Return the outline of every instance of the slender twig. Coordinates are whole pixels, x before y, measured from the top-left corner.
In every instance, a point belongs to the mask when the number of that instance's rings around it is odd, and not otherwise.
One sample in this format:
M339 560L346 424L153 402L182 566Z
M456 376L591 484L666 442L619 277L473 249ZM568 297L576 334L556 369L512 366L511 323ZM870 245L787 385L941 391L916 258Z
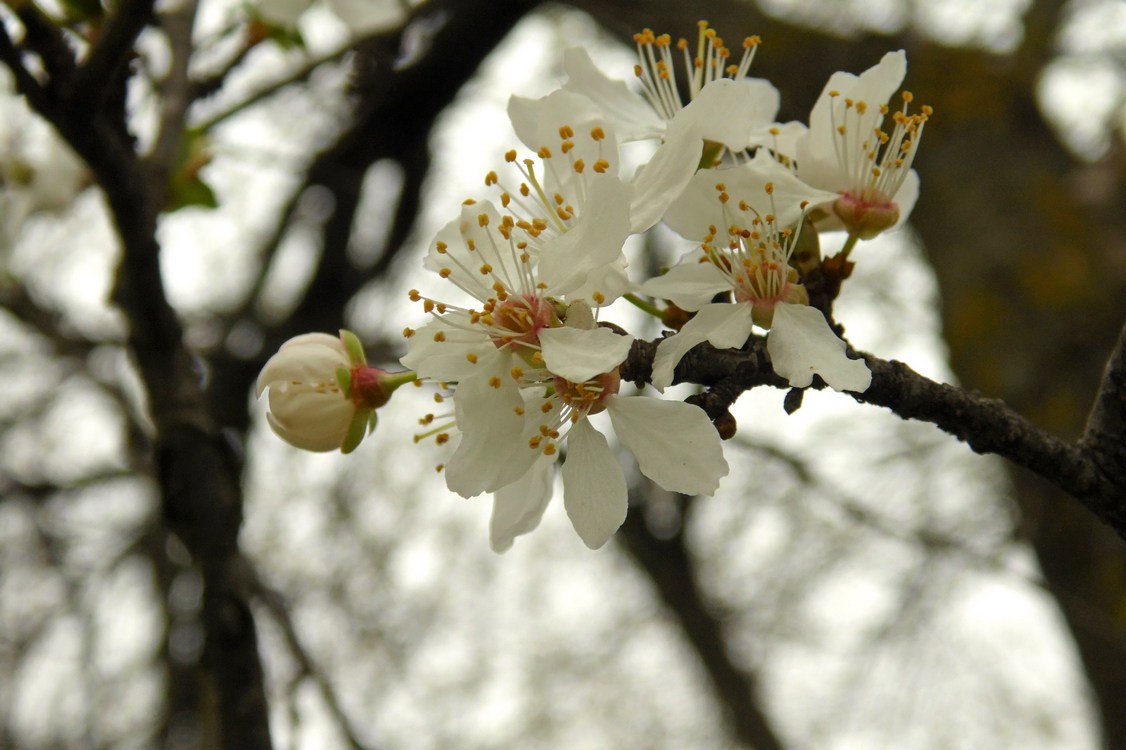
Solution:
M1069 443L1041 429L999 400L930 380L901 362L884 360L861 353L873 375L871 385L865 392L848 394L860 402L887 407L902 418L929 422L969 445L975 452L996 454L1030 470L1076 498L1100 519L1126 537L1126 414L1126 332L1113 353L1084 441ZM692 398L714 419L724 413L742 392L761 385L787 387L786 382L773 373L764 340L754 336L742 350L719 350L706 344L696 347L677 365L675 382L690 382L708 386L708 391ZM657 342L638 341L622 369L624 380L647 381Z
M346 714L331 683L303 643L281 594L271 588L256 575L252 584L253 594L269 613L281 630L288 649L296 661L300 672L299 677L306 677L314 683L321 695L323 701L353 750L368 750L369 746L364 744L358 737L358 733L350 718Z

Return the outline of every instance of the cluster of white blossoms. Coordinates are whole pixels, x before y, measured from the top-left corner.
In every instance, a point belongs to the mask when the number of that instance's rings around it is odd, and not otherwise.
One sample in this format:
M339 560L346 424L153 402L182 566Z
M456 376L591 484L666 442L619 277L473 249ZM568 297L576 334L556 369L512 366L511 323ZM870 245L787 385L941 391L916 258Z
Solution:
M627 483L615 449L590 418L605 412L617 442L636 458L640 472L669 492L711 495L728 472L719 434L702 408L650 394L622 395L621 369L635 342L621 327L599 320L600 309L623 297L678 329L658 342L650 380L657 392L674 383L681 358L704 341L718 348L742 348L762 330L774 372L796 389L811 386L816 376L835 390L864 392L872 374L838 336L828 318L829 304L852 265L847 258L856 243L903 224L918 193L918 179L910 167L930 108L911 114L909 93L894 112L887 105L906 73L905 53L890 53L862 75L833 74L806 124L775 122L781 97L770 83L747 76L760 39L749 36L737 61L714 30L701 21L695 46L645 31L636 36L638 55L634 86L602 75L582 48L565 52L563 88L537 100L512 97L507 112L524 149L508 151L503 167L485 177L486 194L468 199L431 244L424 266L434 274L430 290L409 292L429 319L407 330L406 373L373 376L349 339L314 334L291 341L265 366L258 389L270 388L271 425L283 439L309 450L353 449L363 435L363 425L397 385L410 381L440 383L444 413L424 415L416 441L431 437L449 454L440 466L449 489L465 497L494 494L490 542L499 553L537 526L552 494L559 461L566 513L588 547L602 547L627 517ZM656 279L632 279L622 249L629 236L648 231L660 221L699 248ZM620 143L652 140L652 156L629 175L622 169ZM830 260L819 257L817 232L847 231L844 249ZM687 92L677 82L675 58L682 55Z

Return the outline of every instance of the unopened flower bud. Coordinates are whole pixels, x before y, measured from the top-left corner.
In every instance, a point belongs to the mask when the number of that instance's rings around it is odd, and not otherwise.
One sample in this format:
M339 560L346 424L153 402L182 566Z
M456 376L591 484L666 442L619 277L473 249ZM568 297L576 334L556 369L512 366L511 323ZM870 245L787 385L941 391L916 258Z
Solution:
M291 445L305 450L321 452L339 449L345 453L351 452L376 425L376 409L387 403L395 389L416 379L413 372L390 373L367 366L358 338L352 332L341 330L339 337L321 333L304 334L288 340L266 364L258 377L256 392L259 398L269 388L268 422L276 434Z

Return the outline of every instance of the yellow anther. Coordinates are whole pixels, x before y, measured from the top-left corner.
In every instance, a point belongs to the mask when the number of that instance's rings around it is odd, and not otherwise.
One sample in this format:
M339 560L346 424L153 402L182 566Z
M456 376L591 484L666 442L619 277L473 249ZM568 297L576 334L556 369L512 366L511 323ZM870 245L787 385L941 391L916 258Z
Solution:
M444 331L439 331L434 334L433 339L436 342L443 342L447 339Z
M416 332L415 330L409 327L405 327L403 330L403 336L406 338L410 338L414 336Z
M495 389L499 389L501 387L502 383L501 379L497 376L492 376L489 381L489 385Z
M478 355L471 352L466 354L466 358L471 364L476 364L478 360Z

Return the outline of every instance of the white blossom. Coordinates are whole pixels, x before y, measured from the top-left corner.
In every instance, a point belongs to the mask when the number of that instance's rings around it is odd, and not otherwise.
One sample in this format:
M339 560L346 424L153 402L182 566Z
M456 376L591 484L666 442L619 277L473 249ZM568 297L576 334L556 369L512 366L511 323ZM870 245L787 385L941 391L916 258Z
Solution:
M814 200L820 191L811 191L785 170L774 174L770 156L762 154L744 167L701 174L694 182L712 181L713 198L711 217L699 215L701 184L690 186L684 203L673 210L679 231L690 225L705 227L699 254L642 285L644 293L669 300L682 309L697 313L674 335L659 342L650 382L661 391L673 382L675 365L695 346L706 341L719 348L739 348L745 344L756 325L768 329L767 346L775 372L797 387L808 386L817 373L834 389L862 392L870 385L871 374L863 361L846 357L846 345L833 332L821 311L808 306L808 296L789 260L799 235L788 226L796 222L800 232L800 213L810 200L778 210L776 198L781 191L791 200L805 191ZM753 201L732 201L726 183L714 181L723 174L730 174ZM717 294L731 293L734 302L710 302ZM766 179L772 175L785 182L782 188Z

